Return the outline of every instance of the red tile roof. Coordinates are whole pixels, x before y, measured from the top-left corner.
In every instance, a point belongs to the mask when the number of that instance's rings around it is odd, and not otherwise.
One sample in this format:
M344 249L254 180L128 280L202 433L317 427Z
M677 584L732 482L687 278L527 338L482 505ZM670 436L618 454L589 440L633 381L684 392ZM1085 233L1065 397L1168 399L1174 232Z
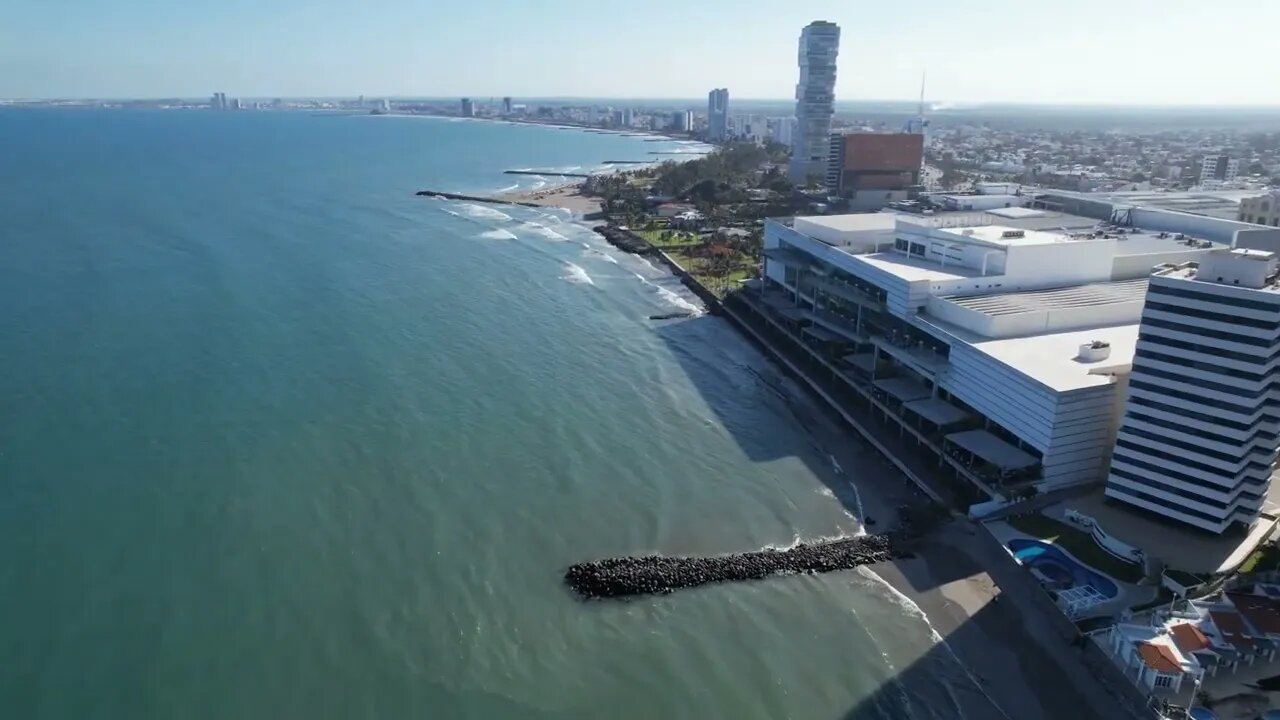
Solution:
M1210 611L1209 616L1218 631L1228 643L1246 653L1252 653L1254 649L1254 643L1246 636L1249 631L1242 616L1238 612L1228 611Z
M1158 672L1174 674L1183 672L1180 664L1173 654L1173 650L1167 646L1141 642L1137 644L1138 651L1145 664Z
M1239 612L1258 633L1267 635L1280 634L1280 601L1274 598L1250 594L1228 592L1227 597Z
M1198 626L1188 623L1181 623L1171 627L1170 631L1175 644L1181 651L1189 653L1209 648L1211 643Z

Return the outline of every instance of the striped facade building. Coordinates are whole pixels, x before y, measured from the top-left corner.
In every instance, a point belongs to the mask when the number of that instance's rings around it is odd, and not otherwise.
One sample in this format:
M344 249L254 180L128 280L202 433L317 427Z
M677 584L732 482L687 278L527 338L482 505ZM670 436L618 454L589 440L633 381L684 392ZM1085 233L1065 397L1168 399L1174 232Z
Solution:
M1213 533L1222 533L1236 523L1250 524L1258 518L1270 484L1280 444L1280 392L1273 373L1280 356L1280 294L1275 253L1255 250L1216 250L1192 263L1160 268L1151 277L1129 381L1129 392L1110 465L1106 496Z

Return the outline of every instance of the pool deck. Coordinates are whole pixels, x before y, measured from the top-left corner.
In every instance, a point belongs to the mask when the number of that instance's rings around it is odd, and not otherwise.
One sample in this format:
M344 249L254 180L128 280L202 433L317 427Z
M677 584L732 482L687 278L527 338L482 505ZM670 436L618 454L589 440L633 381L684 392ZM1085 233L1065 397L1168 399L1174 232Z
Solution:
M1116 597L1091 609L1083 618L1114 616L1135 605L1152 601L1158 594L1158 587L1137 585L1119 580L1083 561L1060 546L1056 546L1061 553L1075 562L1102 577L1114 583L1118 591ZM1046 542L1043 538L1038 538L1024 533L1001 521L992 521L985 524L993 536L1008 550L1008 541L1016 539L1022 539Z
M1149 557L1157 558L1172 568L1199 574L1210 574L1229 571L1239 566L1275 529L1277 521L1277 502L1280 498L1280 483L1274 483L1269 492L1269 499L1262 519L1253 526L1247 536L1220 536L1194 530L1175 523L1162 521L1106 500L1102 488L1044 507L1043 514L1060 520L1067 509L1073 509L1094 518L1106 532L1124 542L1144 550Z

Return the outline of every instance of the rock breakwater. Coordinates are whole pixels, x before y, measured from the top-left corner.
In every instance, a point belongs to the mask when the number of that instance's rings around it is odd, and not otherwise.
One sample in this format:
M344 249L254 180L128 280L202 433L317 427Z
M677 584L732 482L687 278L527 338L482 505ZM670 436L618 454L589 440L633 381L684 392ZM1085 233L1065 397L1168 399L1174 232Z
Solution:
M888 535L870 535L812 544L802 543L788 549L771 549L723 556L703 557L678 557L650 556L614 558L575 564L563 575L566 584L584 598L612 598L646 594L666 594L678 589L689 588L711 583L753 580L781 574L818 573L849 569L862 565L886 561L902 554Z

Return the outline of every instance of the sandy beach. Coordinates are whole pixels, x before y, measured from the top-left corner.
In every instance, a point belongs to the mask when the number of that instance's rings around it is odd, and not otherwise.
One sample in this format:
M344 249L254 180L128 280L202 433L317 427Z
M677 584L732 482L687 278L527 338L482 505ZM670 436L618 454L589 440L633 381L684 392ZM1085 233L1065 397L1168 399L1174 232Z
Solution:
M502 194L501 198L509 201L535 204L544 206L565 208L580 216L599 212L601 208L600 198L593 196L585 195L581 193L582 182L568 184L528 191L515 191Z
M942 640L930 653L954 653L987 696L959 699L975 713L1013 720L1072 720L1082 717L1118 717L1112 699L1098 688L1096 679L1082 663L1079 650L1064 642L1032 612L1024 614L1015 598L997 600L1003 591L985 569L1008 560L991 554L1003 551L976 535L987 531L964 519L955 519L925 540L914 557L869 568L922 611ZM846 507L859 508L870 532L887 531L900 505L921 503L924 499L919 490L816 400L789 379L784 389L791 410L813 439L817 450L831 457L831 469L816 469ZM904 674L933 671L923 662L898 670Z

